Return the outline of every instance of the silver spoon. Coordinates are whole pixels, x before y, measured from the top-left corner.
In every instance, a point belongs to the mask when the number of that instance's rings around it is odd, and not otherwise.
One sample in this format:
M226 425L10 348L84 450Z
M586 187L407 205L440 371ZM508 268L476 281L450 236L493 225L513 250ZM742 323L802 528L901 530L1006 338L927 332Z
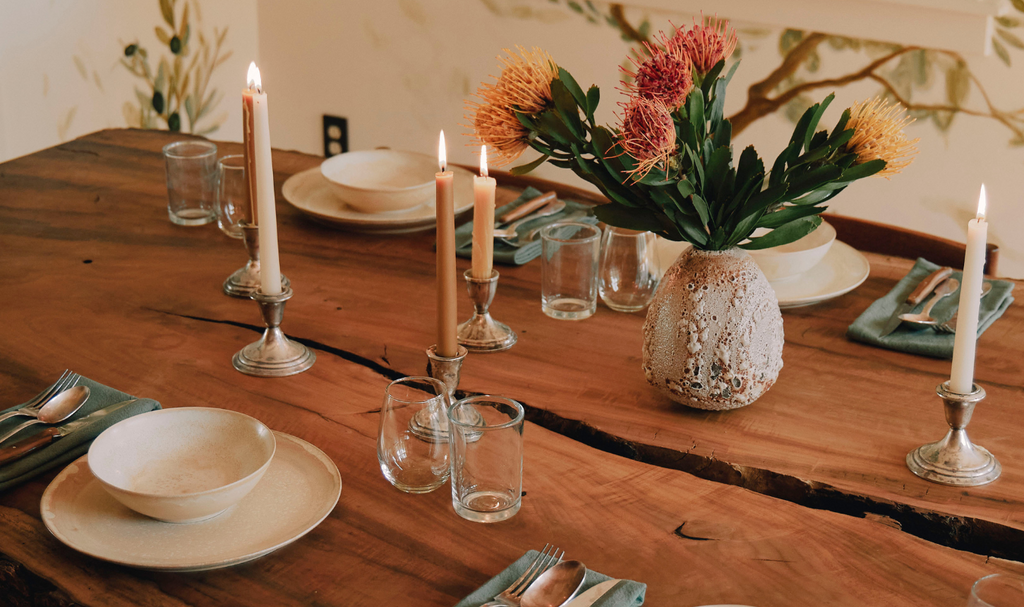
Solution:
M959 287L959 281L953 278L949 278L937 287L932 298L927 303L921 313L917 314L904 313L899 316L900 320L907 323L921 327L928 327L937 324L938 321L930 315L932 309L939 300L955 292Z
M90 389L85 386L76 386L65 391L56 396L44 405L39 411L37 418L24 422L10 431L0 436L0 444L22 430L34 424L54 424L65 420L75 414L88 399L90 395Z
M560 607L573 598L579 591L583 584L587 568L579 561L571 560L560 562L546 571L531 584L524 593L521 600L521 607Z
M525 223L541 217L552 215L559 212L565 208L565 202L560 200L554 200L538 211L514 222L506 227L501 229L495 229L493 234L494 238L511 239L517 238L516 228Z

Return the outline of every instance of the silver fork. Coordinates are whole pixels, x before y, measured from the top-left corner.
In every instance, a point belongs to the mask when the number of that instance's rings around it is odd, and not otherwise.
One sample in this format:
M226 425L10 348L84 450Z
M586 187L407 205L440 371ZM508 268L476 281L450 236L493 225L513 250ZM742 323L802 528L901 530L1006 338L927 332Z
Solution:
M525 591L536 579L540 575L559 562L564 553L556 547L546 543L544 548L538 556L531 562L522 575L507 588L481 607L515 607L520 605L522 596Z
M33 398L24 406L16 410L0 414L0 421L19 416L36 416L41 407L58 394L77 385L80 380L81 376L78 374L66 369L56 382Z
M933 328L936 332L944 334L955 334L959 310L957 310L949 320L943 323L933 326ZM981 297L982 299L991 291L992 283L986 280L983 285Z

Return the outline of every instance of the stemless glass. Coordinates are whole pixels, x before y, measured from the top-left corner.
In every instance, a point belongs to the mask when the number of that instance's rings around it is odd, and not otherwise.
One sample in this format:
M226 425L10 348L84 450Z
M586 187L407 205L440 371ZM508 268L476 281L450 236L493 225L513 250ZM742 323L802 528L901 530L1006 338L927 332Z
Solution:
M584 223L564 222L549 225L542 229L542 311L548 316L559 319L578 320L587 318L596 312L598 258L601 231L596 226Z
M449 449L447 433L447 411L449 403L447 389L440 381L427 377L407 377L392 382L387 388L381 412L377 444L377 453L380 466L385 477L399 490L409 493L428 493L440 487L448 478L450 472L448 459ZM416 424L437 428L443 437L441 441L428 439L412 432L410 425L415 416Z
M658 271L655 246L656 236L649 232L642 232L611 226L607 226L604 230L601 249L599 291L601 298L609 308L622 312L636 312L645 308L651 301L658 283Z
M217 181L217 146L209 141L187 140L168 144L162 148L165 160L168 197L168 212L170 221L175 224L190 226L207 224L215 220L215 204Z
M219 184L217 190L217 203L216 207L218 226L229 237L239 239L243 237L241 223L247 220L251 209L249 198L248 182L245 177L245 163L243 155L229 155L221 158L218 163Z
M978 579L972 587L966 607L1018 607L1024 604L1024 578L1001 574L994 574Z
M449 409L451 456L452 501L455 511L465 519L477 522L496 522L508 519L519 511L521 504L522 482L524 409L520 403L504 397L481 395L460 400Z

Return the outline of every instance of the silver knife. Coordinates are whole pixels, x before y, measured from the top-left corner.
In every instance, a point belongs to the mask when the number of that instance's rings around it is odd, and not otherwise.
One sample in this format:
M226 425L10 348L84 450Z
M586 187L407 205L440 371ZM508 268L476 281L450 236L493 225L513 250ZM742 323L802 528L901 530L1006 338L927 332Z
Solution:
M935 288L940 283L950 276L953 271L951 267L943 267L936 270L918 284L915 290L908 296L906 300L899 305L880 333L880 337L885 337L894 331L901 323L899 316L910 311L924 300Z
M98 410L82 418L56 426L48 427L41 432L32 435L7 446L0 448L0 466L20 458L37 449L53 442L95 422L100 419L138 400L137 398L131 398Z
M598 600L618 584L622 580L612 579L600 583L590 588L565 605L565 607L590 607Z

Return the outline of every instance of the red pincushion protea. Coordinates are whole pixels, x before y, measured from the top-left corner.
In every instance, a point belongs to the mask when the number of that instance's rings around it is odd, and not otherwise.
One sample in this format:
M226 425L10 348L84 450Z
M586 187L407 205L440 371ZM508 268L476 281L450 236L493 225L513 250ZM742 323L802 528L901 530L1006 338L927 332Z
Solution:
M683 105L693 85L692 66L689 58L679 47L670 44L666 37L662 42L665 50L646 44L647 56L642 62L631 58L636 68L635 72L624 70L634 80L627 88L634 94L646 99L660 101L673 111Z
M668 160L675 150L676 136L675 126L669 108L662 102L641 97L633 97L623 105L624 109L618 142L624 152L637 161L638 165L630 174L634 180L640 180L651 170L661 163L667 171Z
M677 48L690 59L697 72L702 75L707 73L720 61L729 57L735 49L737 42L737 36L735 30L729 27L729 21L712 18L705 23L699 24L695 23L689 30L680 28L669 42L669 46L673 46Z

